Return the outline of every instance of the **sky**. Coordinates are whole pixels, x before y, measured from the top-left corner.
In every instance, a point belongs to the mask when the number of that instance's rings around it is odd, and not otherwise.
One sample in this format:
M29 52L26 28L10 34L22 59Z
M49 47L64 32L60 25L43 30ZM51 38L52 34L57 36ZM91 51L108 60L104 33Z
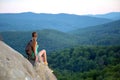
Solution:
M64 13L75 14L79 15L88 14L103 14L111 12L120 12L120 0L0 0L0 13L17 13L26 12L43 13L53 13L51 14Z

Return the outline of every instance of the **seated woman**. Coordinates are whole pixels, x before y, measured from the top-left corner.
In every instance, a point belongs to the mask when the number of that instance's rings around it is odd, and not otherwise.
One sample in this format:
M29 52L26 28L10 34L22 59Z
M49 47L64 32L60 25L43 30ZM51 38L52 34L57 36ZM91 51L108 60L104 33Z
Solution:
M44 50L44 49L39 52L38 51L38 47L37 38L37 34L38 33L34 32L32 34L32 51L33 49L32 53L32 57L34 57L36 62L38 62L38 60L41 61L46 65L48 65L47 59L46 50Z

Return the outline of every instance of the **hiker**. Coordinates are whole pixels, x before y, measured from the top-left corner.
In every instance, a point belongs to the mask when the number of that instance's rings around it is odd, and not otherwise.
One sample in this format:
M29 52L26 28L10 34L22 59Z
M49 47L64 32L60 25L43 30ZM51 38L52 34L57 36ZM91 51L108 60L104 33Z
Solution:
M45 65L48 65L47 59L46 50L44 50L44 49L39 52L38 51L38 46L39 48L37 41L37 34L38 33L34 32L32 34L32 39L29 43L31 48L31 52L30 50L27 46L26 48L26 52L28 56L28 59L32 59L30 58L33 57L31 58L35 60L35 62L41 61L40 62L42 61Z

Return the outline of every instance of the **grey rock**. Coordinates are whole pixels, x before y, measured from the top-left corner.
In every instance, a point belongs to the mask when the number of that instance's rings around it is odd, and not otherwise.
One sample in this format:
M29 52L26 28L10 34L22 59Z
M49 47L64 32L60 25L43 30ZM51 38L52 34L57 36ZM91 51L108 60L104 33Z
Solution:
M36 62L34 67L26 58L25 58L18 52L13 49L4 43L5 42L0 41L0 80L57 80L57 79L53 73L52 73L50 68L47 66L43 64L38 62L37 64Z

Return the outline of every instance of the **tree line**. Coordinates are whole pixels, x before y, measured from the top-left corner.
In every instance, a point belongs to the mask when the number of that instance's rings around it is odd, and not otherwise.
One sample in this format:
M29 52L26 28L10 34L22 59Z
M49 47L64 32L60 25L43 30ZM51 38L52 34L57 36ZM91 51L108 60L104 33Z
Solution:
M80 47L75 47L66 49L62 51L60 51L52 52L52 53L48 55L48 58L49 64L52 69L54 69L54 73L55 73L58 79L59 80L120 80L120 75L120 46L78 46Z

